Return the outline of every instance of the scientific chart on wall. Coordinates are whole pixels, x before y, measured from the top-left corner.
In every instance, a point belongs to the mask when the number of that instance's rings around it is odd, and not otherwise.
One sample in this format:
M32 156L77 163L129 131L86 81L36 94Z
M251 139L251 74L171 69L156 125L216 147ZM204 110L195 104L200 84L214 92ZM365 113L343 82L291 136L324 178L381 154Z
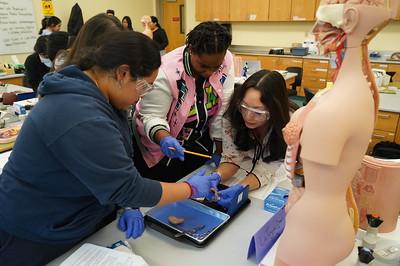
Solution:
M32 0L0 0L0 54L5 54L28 53L33 51L33 47L38 36L35 20L33 5Z

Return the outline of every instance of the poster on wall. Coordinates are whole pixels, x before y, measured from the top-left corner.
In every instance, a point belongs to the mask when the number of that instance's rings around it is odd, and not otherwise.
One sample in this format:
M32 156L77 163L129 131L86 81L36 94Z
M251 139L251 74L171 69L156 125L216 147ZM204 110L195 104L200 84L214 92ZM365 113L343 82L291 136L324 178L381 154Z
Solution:
M54 7L52 1L53 0L42 0L42 12L44 17L47 17L54 16Z
M33 47L38 36L36 25L32 0L0 0L0 54L6 54L29 53L33 51Z

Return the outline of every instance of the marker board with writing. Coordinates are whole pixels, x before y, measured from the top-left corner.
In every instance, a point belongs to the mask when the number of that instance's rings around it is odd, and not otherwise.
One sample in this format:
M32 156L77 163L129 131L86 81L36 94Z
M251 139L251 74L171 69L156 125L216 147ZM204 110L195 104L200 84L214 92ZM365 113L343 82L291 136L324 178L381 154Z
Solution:
M38 36L36 25L32 0L0 0L0 54L7 54L28 53L32 52L35 43Z

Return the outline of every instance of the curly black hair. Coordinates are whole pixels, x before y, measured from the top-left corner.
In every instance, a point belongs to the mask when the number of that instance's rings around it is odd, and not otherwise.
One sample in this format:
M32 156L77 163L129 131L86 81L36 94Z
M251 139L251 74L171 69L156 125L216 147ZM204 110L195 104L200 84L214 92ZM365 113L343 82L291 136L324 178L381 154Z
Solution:
M229 46L231 45L232 37L231 35L225 27L215 22L202 22L196 26L193 30L188 33L186 39L186 46L190 46L192 52L199 55L204 54L214 54L225 53Z
M251 129L247 128L242 115L239 109L240 105L248 90L251 88L259 91L261 95L260 100L268 109L270 113L270 118L268 121L272 129L271 134L267 143L262 144L269 149L270 153L268 157L262 159L267 162L282 159L284 158L286 150L286 144L283 138L282 129L288 123L290 118L289 111L292 106L289 102L285 81L280 72L265 70L260 70L248 78L243 85L235 90L230 100L226 111L224 117L230 121L233 128L234 136L234 142L238 150L247 151L260 144L258 140L254 138Z

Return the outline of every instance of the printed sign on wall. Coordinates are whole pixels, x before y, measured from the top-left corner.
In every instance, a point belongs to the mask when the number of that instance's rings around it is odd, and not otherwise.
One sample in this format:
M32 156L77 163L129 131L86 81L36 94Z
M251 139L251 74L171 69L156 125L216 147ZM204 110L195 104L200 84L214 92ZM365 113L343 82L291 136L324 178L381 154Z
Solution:
M53 5L52 0L42 0L42 10L43 16L47 17L52 16L54 16L54 9Z

